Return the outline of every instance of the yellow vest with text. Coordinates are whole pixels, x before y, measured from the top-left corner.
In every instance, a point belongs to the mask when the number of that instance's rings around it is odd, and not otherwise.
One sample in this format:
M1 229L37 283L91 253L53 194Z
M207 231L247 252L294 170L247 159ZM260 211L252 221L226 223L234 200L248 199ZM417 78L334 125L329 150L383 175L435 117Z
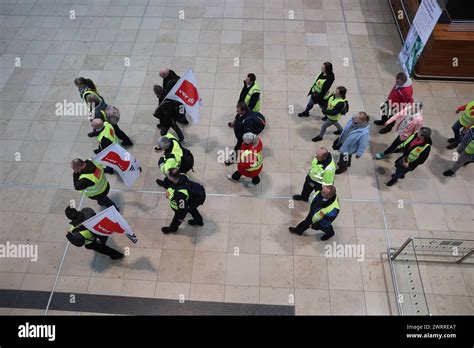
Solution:
M320 79L316 78L311 89L311 93L316 93L320 94L322 90L322 88L326 80L327 79ZM327 91L326 95L324 97L325 99L329 95L329 91Z
M323 208L316 212L315 213L312 218L312 222L315 223L320 221L328 214L333 210L336 209L340 210L339 202L337 196L336 198L332 204L324 208ZM320 191L317 191L315 197L320 193Z
M474 100L470 102L469 102L466 107L464 111L462 113L459 119L460 124L464 127L471 127L474 123Z
M106 191L108 183L105 174L104 170L101 165L94 162L96 169L94 173L82 174L79 176L79 180L84 178L94 182L94 185L80 191L90 198L101 194Z
M168 133L164 136L171 140L173 148L169 157L165 155L163 155L164 163L160 168L162 173L166 175L167 175L168 171L173 168L179 168L180 167L183 154L183 151L179 143L177 138L172 135L171 133Z
M93 233L88 230L89 229L84 228L84 230L78 231L85 239L85 245L91 244L95 239L95 237ZM70 224L69 225L69 233L72 233L73 229L76 228L76 227Z
M317 158L314 158L311 164L311 168L308 174L311 180L323 185L332 185L334 182L334 178L336 167L334 160L331 161L325 168L318 162Z
M253 85L248 92L244 100L245 104L249 105L251 97L253 93L260 93L260 87L256 81L255 81ZM261 111L260 110L260 96L256 104L252 110L252 111L257 112Z
M108 139L113 143L117 143L118 141L118 139L115 133L113 126L108 122L104 122L104 127L97 137L99 144L100 145L102 140L104 137Z
M426 143L425 144L414 147L410 152L407 159L408 163L410 163L416 161L420 155L424 150L430 146L430 144ZM402 145L402 148L406 146L413 140L417 133L414 133L416 134L412 134L409 138L408 137Z
M344 99L340 97L335 97L334 93L329 99L328 101L327 110L331 110L340 102L346 102L346 99ZM342 116L342 114L340 112L339 114L332 116L334 115L327 115L328 119L335 122L339 121L339 120Z
M170 187L170 188L167 189L167 194L166 192L167 197L169 200L170 207L174 210L179 210L179 207L177 203L173 200L176 190L175 189ZM182 193L186 196L186 200L190 199L189 198L189 193L187 189L179 189L177 191Z

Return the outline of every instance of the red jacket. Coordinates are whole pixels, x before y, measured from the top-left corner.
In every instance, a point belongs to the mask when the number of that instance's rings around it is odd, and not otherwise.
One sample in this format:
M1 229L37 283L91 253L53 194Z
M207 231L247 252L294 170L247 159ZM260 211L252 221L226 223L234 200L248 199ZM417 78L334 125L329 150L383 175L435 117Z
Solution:
M243 176L252 178L257 176L261 171L263 167L263 158L261 159L261 163L258 169L252 170L248 170L255 167L259 161L259 157L262 157L263 144L260 138L257 146L253 146L253 144L247 144L243 143L240 150L240 154L238 164L238 172Z
M412 84L411 79L408 79L406 83L400 87L397 88L397 85L394 86L389 94L388 99L391 103L393 107L397 107L399 111L404 108L399 104L402 103L406 104L414 102L413 95L413 88Z

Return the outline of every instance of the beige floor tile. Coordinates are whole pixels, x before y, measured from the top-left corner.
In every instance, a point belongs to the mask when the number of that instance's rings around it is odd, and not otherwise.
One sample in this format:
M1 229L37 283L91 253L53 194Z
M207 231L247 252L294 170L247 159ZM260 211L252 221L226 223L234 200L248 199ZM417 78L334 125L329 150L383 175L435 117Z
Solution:
M284 305L294 306L295 300L295 292L293 288L264 287L260 287L260 304Z
M447 295L468 296L468 291L460 268L456 265L429 265L427 266L430 277L432 289L435 294L443 295ZM456 283L455 287L451 286Z
M363 290L363 284L360 263L356 259L348 258L328 258L327 261L329 284L329 289L340 290Z
M356 291L346 291L330 290L331 315L367 315L364 292Z
M124 279L131 280L139 280L156 281L158 277L158 272L160 265L161 249L137 248L130 251L130 254L127 258L127 268L124 275Z
M70 276L60 275L58 279L58 283L57 283L55 291L69 293L73 294L78 293L86 293L88 288L90 278L86 277Z
M385 291L390 291L392 288L392 284L390 276L390 273L385 272L384 267L388 261L385 257L384 259L366 259L360 263L362 275L363 286L365 291L376 291L380 292Z
M273 254L290 255L293 253L292 236L289 232L287 225L261 225L261 254Z
M295 300L295 311L296 315L330 315L330 304L329 291L327 290L300 289L296 289Z
M464 296L435 295L435 297L438 315L472 315L473 310L472 297L471 298Z
M163 249L160 261L160 266L158 278L158 282L166 282L187 283L191 282L193 267L194 251L186 250L169 250Z
M196 245L195 251L206 251L227 252L228 248L229 223L215 223L211 221L207 223L197 232Z
M248 223L253 223L257 224L260 223L261 200L259 198L245 197L231 197L230 218L231 223L239 223L243 222Z
M229 223L229 232L228 251L231 253L260 253L261 243L261 234L260 227L255 226L254 224L236 223Z
M155 293L156 283L155 281L137 280L130 280L124 279L122 283L121 294L119 295L123 296L138 297L153 298Z
M326 258L322 257L300 256L294 256L295 270L295 286L300 289L304 289L308 288L315 289L328 289L328 272Z
M0 282L0 288L3 289L19 289L21 286L25 273L3 272L1 273Z
M192 283L211 284L225 284L226 262L226 253L196 251L194 257L194 261L192 275Z
M247 254L241 253L237 255L231 253L227 253L226 278L225 283L228 285L251 286L259 286L260 256L259 254Z
M383 228L385 227L383 218L383 214L379 204L375 203L367 202L352 202L353 211L355 223L355 226L359 228Z
M250 303L257 304L260 302L259 297L259 287L239 286L227 285L225 288L225 295L224 302L237 303Z
M367 291L363 294L365 294L365 301L368 315L396 315L397 313L395 306L396 299L394 293L382 292Z
M421 204L414 204L413 207L417 223L418 229L425 230L447 230L448 228L447 224L444 218L443 210L442 206L435 205Z
M91 277L87 292L88 294L109 295L115 295L117 296L121 294L121 289L123 280L121 279L101 278L97 278Z
M260 287L285 287L292 288L294 285L294 272L293 257L289 256L281 255L261 255L260 262Z
M196 284L191 284L190 296L190 300L202 301L223 302L224 300L225 287L222 285L197 284Z
M55 275L39 274L33 274L27 273L24 278L20 290L27 290L48 291L52 291L55 279Z
M362 245L364 245L365 258L369 258L380 259L382 253L386 253L388 244L385 229L360 228L356 228L357 238L357 242Z
M185 283L163 282L156 282L155 296L153 297L157 298L170 299L177 300L177 303L181 303L184 301L189 299L190 287L190 283Z

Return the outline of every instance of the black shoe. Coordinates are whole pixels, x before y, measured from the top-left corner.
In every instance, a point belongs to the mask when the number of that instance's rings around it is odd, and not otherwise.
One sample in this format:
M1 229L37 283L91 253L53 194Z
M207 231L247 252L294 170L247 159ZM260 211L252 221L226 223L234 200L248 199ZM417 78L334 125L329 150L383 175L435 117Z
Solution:
M379 126L383 126L385 122L384 120L376 120L375 119L374 124Z
M342 131L336 130L338 131L334 131L333 134L338 135L342 134Z
M321 237L321 241L325 241L333 237L334 235L335 234L329 235L330 234L326 234Z
M157 185L163 187L164 185L164 181L160 179L156 179L156 181Z
M303 199L305 198L301 195L293 195L293 199L296 201L302 201L306 202L309 200L307 199Z
M94 137L99 135L100 133L101 132L93 131L87 134L89 138L90 137Z
M203 221L199 221L192 219L188 221L188 224L192 226L202 226L204 225Z
M323 118L322 116L322 121L325 121L329 119L327 118L329 117L325 116Z
M446 141L448 141L448 143L453 143L457 142L456 138L450 138Z
M389 186L389 187L394 185L397 181L397 179L393 178L385 184L387 185L385 186Z
M179 119L175 121L177 121L177 122L182 124L184 125L188 125L189 123L190 122L186 119Z
M228 160L224 162L226 166L229 166L233 164L235 162Z
M457 148L458 144L459 143L456 142L452 143L445 147L448 149L453 149Z
M335 174L340 174L344 173L347 169L348 168L343 169L339 168L335 171Z
M379 134L385 134L390 132L392 130L388 128L382 128L379 132Z
M317 142L322 140L323 138L322 137L318 135L319 136L317 136L313 138L312 139L313 142Z
M108 256L110 257L110 259L114 260L118 260L123 258L124 256L124 254L120 253L119 254L112 256L113 255Z
M297 115L300 117L308 117L311 115L307 112L302 112Z
M123 147L127 147L132 146L134 145L132 141L130 140L126 141L125 141L121 143L122 148Z
M289 227L289 232L293 234L295 234L301 236L302 234L303 233L298 233L295 227Z
M452 170L448 170L444 172L443 171L443 175L449 177L453 176L455 174Z
M156 146L154 149L156 152L162 151L162 149Z
M95 149L92 151L96 154L98 154L102 151L99 149Z
M173 229L169 227L163 227L162 226L161 231L165 234L175 233L178 230Z

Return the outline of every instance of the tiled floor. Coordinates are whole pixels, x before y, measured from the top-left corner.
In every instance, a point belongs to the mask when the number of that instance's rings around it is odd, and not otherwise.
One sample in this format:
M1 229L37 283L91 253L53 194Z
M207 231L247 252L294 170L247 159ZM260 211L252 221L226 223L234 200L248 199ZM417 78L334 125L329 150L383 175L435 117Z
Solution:
M288 198L300 189L316 147L310 140L320 128L320 112L305 120L287 111L299 112L305 104L307 91L323 60L334 62L337 85L346 85L352 112L364 109L375 117L400 68L397 58L401 43L386 0L0 0L0 241L38 243L40 254L38 262L5 258L0 261L0 289L52 290L65 250L66 220L62 212L71 199L81 203L81 196L72 190L72 176L68 163L73 157L90 157L95 144L86 134L90 130L86 118L55 116L55 103L80 101L72 82L78 75L92 78L108 101L114 103L122 112L121 127L130 134L136 144L131 151L141 162L145 172L131 190L113 176L109 177L115 191L112 196L141 241L134 247L126 238L112 238L112 245L130 248L130 255L119 263L69 245L55 291L163 298L250 303L295 305L297 314L397 314L386 255L387 245L399 246L410 236L473 239L474 166L463 168L455 178L446 179L440 173L450 165L452 153L444 148L457 107L474 97L473 83L415 82L415 98L424 103L426 125L434 129L434 147L428 163L388 190L384 185L393 169L393 157L376 163L371 156L391 142L392 135L380 136L372 126L371 146L361 159L355 161L349 172L336 178L342 210L335 223L337 243L365 245L365 260L325 258L325 244L313 236L297 237L288 234L287 227L306 216L308 205L297 203L290 209ZM178 234L163 236L159 229L170 221L171 214L165 198L154 182L158 173L153 145L159 136L152 113L157 103L151 86L159 82L158 69L171 66L179 75L191 66L196 75L203 100L200 123L183 129L196 161L194 177L204 183L209 194L202 211L207 224L199 230L183 225ZM228 182L224 176L232 170L216 162L216 151L233 145L232 130L225 125L232 116L242 82L247 72L255 72L263 90L263 111L269 123L263 135L265 161L261 186L250 189ZM427 265L424 279L431 311L436 314L474 314L474 270L473 266ZM330 147L335 136L329 132L320 146ZM6 309L0 313L22 314L40 312ZM95 203L85 198L82 206L97 208ZM124 67L125 58L130 59L130 67ZM403 209L398 208L398 200L404 200Z

